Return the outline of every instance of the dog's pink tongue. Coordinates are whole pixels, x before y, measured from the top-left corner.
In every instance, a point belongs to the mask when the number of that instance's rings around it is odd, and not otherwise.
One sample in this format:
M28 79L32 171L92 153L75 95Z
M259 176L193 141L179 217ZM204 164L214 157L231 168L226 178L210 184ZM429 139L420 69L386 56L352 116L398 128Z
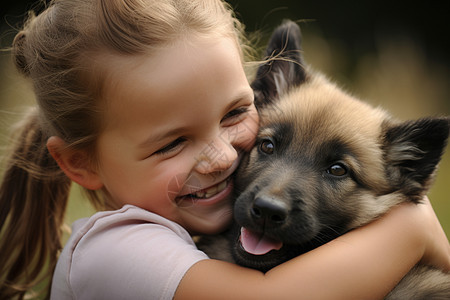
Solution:
M244 249L249 253L255 255L263 255L267 253L272 250L279 250L282 246L282 242L269 238L261 234L257 234L246 229L242 227L241 232L240 241Z

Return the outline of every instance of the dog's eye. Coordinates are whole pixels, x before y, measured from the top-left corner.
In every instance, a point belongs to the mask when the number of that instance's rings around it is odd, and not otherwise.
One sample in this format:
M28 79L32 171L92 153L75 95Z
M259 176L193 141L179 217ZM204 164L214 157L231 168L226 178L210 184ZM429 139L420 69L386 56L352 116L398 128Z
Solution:
M329 167L326 171L329 174L335 176L343 176L347 174L347 169L344 165L340 163L336 163Z
M266 154L273 154L274 149L274 145L272 141L268 139L266 139L261 142L259 147L260 151Z

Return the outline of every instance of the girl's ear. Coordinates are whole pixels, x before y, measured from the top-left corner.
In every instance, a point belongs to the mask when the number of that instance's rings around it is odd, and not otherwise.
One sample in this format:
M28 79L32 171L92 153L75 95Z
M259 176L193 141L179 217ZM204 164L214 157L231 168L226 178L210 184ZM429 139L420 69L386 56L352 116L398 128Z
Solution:
M52 136L47 141L47 149L64 173L73 181L90 190L97 190L103 187L100 177L92 168L89 164L89 160L86 152L79 150L74 150L67 147L65 142L60 137Z

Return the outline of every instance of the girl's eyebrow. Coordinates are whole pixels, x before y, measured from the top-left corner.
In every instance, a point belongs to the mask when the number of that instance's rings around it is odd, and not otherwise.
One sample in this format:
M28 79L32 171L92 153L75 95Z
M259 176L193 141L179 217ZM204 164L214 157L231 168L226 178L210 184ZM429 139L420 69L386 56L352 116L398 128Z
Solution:
M249 89L246 89L242 91L234 97L234 100L230 102L226 109L227 111L231 109L235 106L240 102L244 100L244 101L251 98L252 101L253 99L253 91L249 86ZM250 102L249 104L251 104Z

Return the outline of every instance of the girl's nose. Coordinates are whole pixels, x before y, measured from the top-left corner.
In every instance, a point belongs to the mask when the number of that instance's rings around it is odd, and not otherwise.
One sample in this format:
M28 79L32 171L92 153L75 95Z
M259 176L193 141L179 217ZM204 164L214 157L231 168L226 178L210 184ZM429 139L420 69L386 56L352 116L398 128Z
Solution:
M237 158L238 156L237 152L228 140L221 136L218 136L217 138L205 146L200 153L197 162L196 169L198 173L205 174L216 172L219 171L224 171L231 167L233 163Z

